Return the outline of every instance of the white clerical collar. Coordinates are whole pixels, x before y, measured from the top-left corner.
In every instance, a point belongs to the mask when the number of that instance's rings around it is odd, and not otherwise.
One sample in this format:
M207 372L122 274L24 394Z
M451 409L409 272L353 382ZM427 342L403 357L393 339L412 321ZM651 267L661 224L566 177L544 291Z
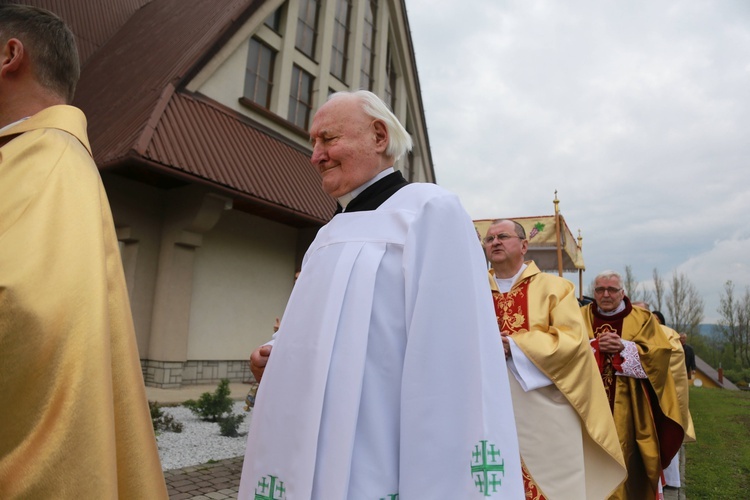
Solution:
M364 190L379 180L394 172L395 171L393 167L389 167L381 172L371 179L349 193L338 197L338 201L342 208L342 211L345 211L349 203Z
M523 263L519 270L513 277L505 279L495 276L495 281L498 287L498 290L502 293L507 293L511 289L513 285L523 272L528 267L526 263Z
M7 130L22 122L26 120L31 117L25 117L20 119L1 128L0 129L0 133L2 133Z
M597 306L598 311L601 315L606 316L612 316L617 314L621 312L625 309L626 305L624 299L620 304L615 310L608 312L603 311Z

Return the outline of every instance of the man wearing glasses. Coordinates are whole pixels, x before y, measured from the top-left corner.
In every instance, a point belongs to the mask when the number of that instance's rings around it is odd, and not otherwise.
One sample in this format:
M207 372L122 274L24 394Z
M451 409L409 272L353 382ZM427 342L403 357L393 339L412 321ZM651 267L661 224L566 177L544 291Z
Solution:
M660 490L660 478L663 468L667 466L680 447L684 436L675 386L670 370L671 346L655 317L647 310L632 306L623 289L621 276L613 271L604 271L595 278L594 301L581 309L608 398L628 471L628 479L612 498L655 498Z
M483 241L486 256L492 267L488 273L499 327L506 355L513 403L524 474L524 485L527 498L573 498L580 499L608 497L625 478L625 467L614 424L580 313L573 284L562 278L541 272L533 261L524 262L528 244L523 226L513 221L500 219L491 224Z

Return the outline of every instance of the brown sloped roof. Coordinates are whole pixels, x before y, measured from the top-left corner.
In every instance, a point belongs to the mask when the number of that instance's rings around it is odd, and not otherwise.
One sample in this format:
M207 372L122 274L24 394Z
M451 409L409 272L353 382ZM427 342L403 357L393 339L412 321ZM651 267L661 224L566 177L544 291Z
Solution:
M106 1L86 0L82 1L60 0L17 0L13 3L20 3L34 5L52 11L65 20L75 34L82 66L91 55L99 48L139 9L152 0L114 0Z
M185 76L207 53L216 50L215 46L249 7L260 2L253 0L153 0L134 13L121 27L85 64L74 103L83 109L89 120L89 136L97 162L105 166L126 155L136 143L144 127L164 109L156 107L169 83L178 86ZM94 4L97 0L84 0L85 4Z
M208 99L183 93L173 94L153 131L153 135L144 141L142 155L151 161L180 170L230 189L234 189L274 204L291 213L299 212L301 217L310 216L322 222L330 219L335 208L335 201L320 188L320 176L309 161L309 152L281 140L271 132L262 131L250 124L247 118Z
M725 377L723 377L723 382L719 382L719 375L717 370L716 370L698 356L695 356L696 369L700 371L714 382L720 387L735 391L740 390L735 384Z
M320 178L308 161L310 153L256 124L251 119L183 91L183 84L202 67L265 0L29 0L34 4L56 12L65 19L76 35L82 62L82 73L74 101L87 115L89 137L97 164L102 168L163 187L195 182L210 186L232 196L238 208L294 225L324 224L333 214L335 203L321 188Z

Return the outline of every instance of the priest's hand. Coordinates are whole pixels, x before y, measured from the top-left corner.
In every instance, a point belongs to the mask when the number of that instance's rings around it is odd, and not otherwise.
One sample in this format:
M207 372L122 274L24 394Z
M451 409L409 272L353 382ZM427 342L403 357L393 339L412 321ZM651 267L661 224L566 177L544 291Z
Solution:
M260 382L264 372L267 363L271 353L272 345L264 345L257 348L250 356L250 369L257 382Z
M620 337L616 333L612 332L604 332L598 336L600 352L607 354L616 354L620 352L624 349L624 345Z
M509 335L507 332L501 332L501 337L503 345L505 355L506 359L510 356Z

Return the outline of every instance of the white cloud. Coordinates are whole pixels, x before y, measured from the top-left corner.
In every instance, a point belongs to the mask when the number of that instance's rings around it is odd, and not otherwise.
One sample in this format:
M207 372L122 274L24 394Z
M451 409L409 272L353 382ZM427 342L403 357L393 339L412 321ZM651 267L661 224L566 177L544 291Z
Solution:
M717 309L719 304L719 298L724 289L725 282L731 280L735 285L735 293L743 294L745 287L750 286L750 263L747 258L750 253L750 238L746 235L716 242L709 251L691 257L677 267L677 272L686 274L696 285L704 298L706 306L704 311L706 318L714 322L718 319Z
M407 0L433 157L439 183L459 194L473 218L552 214L554 190L558 189L562 210L572 231L583 230L587 278L603 268L623 269L630 264L639 280L649 280L655 266L663 276L685 268L705 297L707 319L716 309L708 305L731 273L740 287L750 284L749 274L741 272L750 250L747 235L736 235L750 226L744 217L750 212L750 91L750 3L739 0L718 3L692 0L616 2L587 0L553 1L476 0L469 9L459 0Z

